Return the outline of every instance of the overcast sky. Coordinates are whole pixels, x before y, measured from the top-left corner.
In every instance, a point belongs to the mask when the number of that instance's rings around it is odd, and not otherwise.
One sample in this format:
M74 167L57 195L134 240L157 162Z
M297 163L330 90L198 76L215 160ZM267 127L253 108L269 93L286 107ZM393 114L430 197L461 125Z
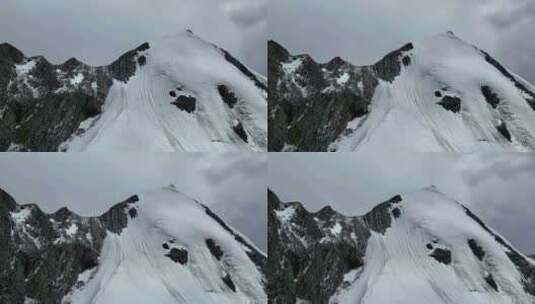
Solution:
M1 0L0 5L0 42L10 42L20 49L27 55L44 55L53 63L60 63L71 57L75 57L91 65L107 65L123 53L153 38L178 32L190 28L198 35L226 49L247 65L264 74L266 70L266 6L267 0L90 0Z
M270 0L269 9L269 37L286 46L293 53L308 53L321 62L325 62L337 55L358 65L367 65L375 62L388 53L408 42L451 30L459 37L489 52L512 71L535 83L535 0L406 0L402 1L396 0Z
M266 195L267 171L267 158L265 154L253 153L219 153L215 154L193 153L153 153L149 154L137 153L0 153L0 187L9 193L20 203L37 203L45 212L53 212L64 206L82 215L99 215L115 204L136 193L173 184L181 191L207 205L229 223L253 240L261 249L266 249L267 236Z
M511 153L468 155L437 153L388 154L380 153L380 157L355 153L271 153L268 167L270 188L284 201L301 201L309 210L316 211L328 204L337 210L347 215L362 215L378 204L395 195L419 190L432 185L437 186L440 191L466 205L486 223L504 236L518 248L529 255L535 253L535 239L533 235L535 228L535 155L526 153Z

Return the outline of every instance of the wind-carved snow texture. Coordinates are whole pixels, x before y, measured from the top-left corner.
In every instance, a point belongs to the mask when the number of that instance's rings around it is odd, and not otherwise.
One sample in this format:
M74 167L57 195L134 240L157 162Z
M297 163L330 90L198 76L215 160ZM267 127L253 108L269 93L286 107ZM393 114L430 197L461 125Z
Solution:
M34 303L39 304L58 303L71 304L130 303L266 303L267 297L264 288L263 268L266 261L265 255L246 238L224 222L205 206L189 198L172 186L135 195L116 205L99 217L82 217L64 208L52 214L44 214L37 205L19 205L6 193L0 190L0 302L16 304Z
M109 66L90 67L72 58L60 66L51 64L42 57L27 58L18 50L7 44L0 45L0 132L0 150L33 151L245 151L265 151L267 146L267 100L266 79L246 67L226 51L207 42L189 31L148 42L124 54ZM232 96L234 103L228 104L228 96Z
M293 202L282 203L273 192L268 192L269 252L267 275L269 280L268 293L272 303L310 303L387 304L391 303L480 304L526 304L535 302L535 263L529 258L521 254L463 205L430 187L414 193L399 195L379 205L364 216L344 216L327 206L317 212L308 212L301 203Z
M275 42L269 41L269 151L346 151L386 149L412 151L452 151L465 152L488 151L531 151L535 149L535 88L520 77L509 71L487 53L459 39L453 33L449 32L406 45L389 54L372 66L357 67L337 57L327 64L318 64L307 55L293 55Z

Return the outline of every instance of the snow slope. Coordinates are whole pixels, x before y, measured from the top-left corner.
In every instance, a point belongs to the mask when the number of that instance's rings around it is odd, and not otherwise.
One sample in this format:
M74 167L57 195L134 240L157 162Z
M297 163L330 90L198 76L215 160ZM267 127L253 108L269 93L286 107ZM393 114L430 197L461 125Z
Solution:
M533 260L520 253L502 237L487 226L465 206L441 193L434 186L413 193L398 195L378 205L364 216L344 216L327 206L316 212L309 212L298 202L281 202L271 193L269 212L269 235L270 255L268 263L269 290L277 290L272 296L274 303L352 304L535 304L535 264Z
M401 74L391 82L380 80L370 105L368 116L358 118L348 124L349 130L338 138L330 147L331 150L342 151L389 149L412 151L460 151L465 152L488 151L532 151L535 147L535 109L527 101L535 102L534 88L519 77L509 72L514 81L486 60L485 53L459 39L451 33L445 33L413 44L414 48L404 53L410 59L410 64L401 66ZM460 99L460 111L448 110L438 104L444 96ZM495 107L490 104L481 90L485 85L499 100L499 104ZM521 83L525 89L520 89L516 83Z
M108 151L112 150L129 151L236 151L243 150L264 151L266 146L267 126L266 118L267 104L267 93L239 69L225 58L224 51L186 31L180 34L165 37L149 43L150 47L136 54L136 73L125 82L114 79L100 115L82 122L79 132L61 145L60 149L68 151ZM191 112L180 109L171 103L176 99L170 95L171 91L178 96L193 97L196 101L195 110ZM238 100L232 108L223 101L218 89L219 84L228 87ZM246 139L234 129L238 124L242 126ZM266 81L255 75L258 81Z
M82 304L127 303L158 303L162 304L193 303L263 303L267 300L263 287L263 276L258 268L246 254L251 251L252 245L244 245L247 240L241 242L207 213L205 207L185 196L172 187L139 195L139 202L128 206L129 217L127 226L118 234L107 231L99 261L99 266L79 275L80 288L75 288L64 298L62 303ZM176 262L166 255L174 248L187 252L187 261ZM210 238L223 253L218 260L205 243ZM223 277L230 277L231 285L224 282Z
M401 216L393 221L391 226L384 235L374 232L368 241L366 265L354 276L348 279L351 283L350 287L340 289L338 294L329 302L333 303L361 303L365 304L390 303L479 303L483 304L512 303L534 303L535 297L525 292L522 280L530 278L524 278L507 254L511 250L496 240L495 236L490 233L472 218L467 215L466 208L432 189L403 196L403 202L397 207L401 209ZM451 263L441 262L429 256L437 248L449 251L451 255ZM478 258L469 243L470 239L474 248L480 247L483 256ZM496 289L492 285L491 280L495 283Z

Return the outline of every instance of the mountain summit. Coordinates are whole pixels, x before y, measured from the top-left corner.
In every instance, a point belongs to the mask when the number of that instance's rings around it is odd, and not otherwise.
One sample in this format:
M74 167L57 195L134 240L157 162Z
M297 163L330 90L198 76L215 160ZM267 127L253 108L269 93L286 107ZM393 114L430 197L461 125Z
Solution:
M139 151L226 151L245 150L262 151L266 149L267 142L266 101L267 95L265 79L242 64L228 52L195 36L190 30L179 34L168 36L145 43L125 54L108 66L91 67L73 58L60 65L53 65L43 57L26 57L14 47L8 44L0 44L0 151L102 151L118 150Z
M55 304L154 303L170 304L201 303L261 303L266 301L263 270L266 256L241 234L228 225L207 207L189 198L172 186L132 196L98 217L82 217L65 208L51 214L44 214L37 205L19 205L6 193L0 190L0 302L18 304Z
M273 303L338 303L383 304L387 303L480 304L526 304L535 302L535 263L519 252L466 207L431 187L417 192L396 196L378 205L364 216L345 216L335 212L309 212L298 202L283 203L272 192L268 193L268 233L269 255L267 269L269 283L268 292Z
M466 152L489 151L533 151L535 147L535 87L505 68L487 53L463 41L449 32L406 45L387 55L374 65L358 67L338 57L324 64L316 63L309 55L292 55L278 43L270 41L268 46L269 60L269 151L345 151L386 149L412 151L451 151Z

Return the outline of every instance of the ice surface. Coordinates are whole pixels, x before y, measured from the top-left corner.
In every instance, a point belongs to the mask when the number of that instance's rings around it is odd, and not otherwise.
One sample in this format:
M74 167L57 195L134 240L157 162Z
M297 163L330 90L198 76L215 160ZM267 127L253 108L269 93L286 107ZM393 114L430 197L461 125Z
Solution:
M352 123L347 127L353 132L346 132L329 148L339 151L367 150L371 151L384 150L428 152L453 151L471 152L496 151L527 151L535 149L535 112L527 103L522 92L511 81L485 60L484 55L475 47L462 41L449 32L414 43L414 49L407 53L411 60L410 66L402 66L401 74L391 83L381 80L370 105L370 112L367 116L356 118L359 123ZM437 104L442 99L435 96L437 90L444 96L453 96L461 99L461 110L456 114ZM490 86L500 99L500 103L495 110L487 103L480 89L485 85ZM502 119L513 137L510 143L496 128ZM519 82L525 82L518 77ZM527 85L528 89L534 87Z
M267 103L265 93L233 65L226 61L221 51L212 45L189 33L165 37L149 43L151 48L140 54L146 57L146 64L137 67L136 74L126 83L115 81L110 89L103 108L103 112L83 134L74 136L61 146L69 151L238 151L246 150L266 151L267 119ZM168 93L174 90L177 96L187 95L196 97L196 110L192 113L181 110L171 103L176 100ZM218 92L217 86L222 84L226 86L238 97L238 102L232 109L224 102ZM248 138L246 143L233 129L233 124L236 120L240 121Z
M506 249L475 221L467 215L463 207L455 201L448 199L433 188L407 195L402 195L401 216L392 220L392 224L385 234L373 233L368 242L365 264L359 277L349 288L339 290L336 296L331 299L331 303L389 304L393 303L472 304L487 304L534 303L535 298L524 292L520 274L506 254ZM445 248L451 251L451 264L442 263L429 256L432 251L427 247L429 243L435 248ZM475 257L467 243L468 239L475 239L485 252L485 260L481 261ZM484 279L490 272L499 287L499 292L495 291Z
M128 208L136 208L138 216L128 219L128 226L120 234L108 233L105 239L98 269L83 287L75 291L63 300L63 303L82 304L128 303L132 304L157 303L162 304L209 303L266 303L267 298L263 288L263 276L246 254L241 245L213 219L207 215L201 205L172 188L166 188L162 190L152 191L139 195L139 201ZM188 252L188 262L184 265L174 262L164 255L169 251L161 246L166 242L173 248L185 248ZM205 243L208 238L215 240L223 252L223 256L219 262L210 252ZM221 279L228 273L237 289L234 293ZM82 279L88 278L86 273Z

